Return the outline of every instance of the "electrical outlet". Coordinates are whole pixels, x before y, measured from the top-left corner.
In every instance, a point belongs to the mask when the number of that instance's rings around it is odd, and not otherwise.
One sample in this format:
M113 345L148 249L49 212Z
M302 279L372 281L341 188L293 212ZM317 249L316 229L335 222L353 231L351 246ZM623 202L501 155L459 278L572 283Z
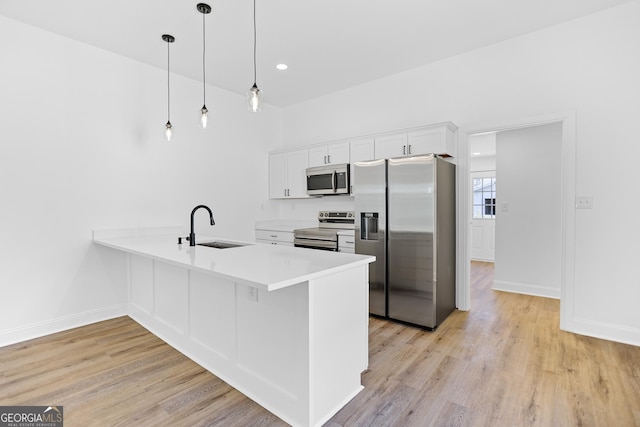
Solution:
M593 197L589 196L578 196L580 197L576 197L576 209L593 209Z
M257 302L258 300L258 289L254 287L248 287L247 295L247 299L251 301Z

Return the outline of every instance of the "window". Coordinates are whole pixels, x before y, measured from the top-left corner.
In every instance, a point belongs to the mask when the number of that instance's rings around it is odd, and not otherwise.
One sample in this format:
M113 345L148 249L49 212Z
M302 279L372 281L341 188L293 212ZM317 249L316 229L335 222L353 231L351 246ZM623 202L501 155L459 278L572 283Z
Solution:
M495 218L496 208L496 181L495 177L489 177L485 178L473 178L473 219L491 219Z

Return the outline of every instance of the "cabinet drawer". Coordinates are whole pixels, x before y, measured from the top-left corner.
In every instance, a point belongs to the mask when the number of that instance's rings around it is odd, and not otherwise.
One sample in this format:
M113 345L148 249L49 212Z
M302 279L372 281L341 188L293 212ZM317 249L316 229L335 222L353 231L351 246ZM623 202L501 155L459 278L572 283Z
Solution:
M289 246L293 247L295 245L292 243L288 242L276 241L260 239L256 239L256 242L259 243L274 245Z
M340 249L345 248L355 248L355 240L354 236L339 235L338 238L338 246Z
M351 235L338 235L338 251L345 253L355 253L355 237Z
M281 242L294 243L294 237L293 232L289 232L266 230L256 230L256 239L261 240L265 240Z

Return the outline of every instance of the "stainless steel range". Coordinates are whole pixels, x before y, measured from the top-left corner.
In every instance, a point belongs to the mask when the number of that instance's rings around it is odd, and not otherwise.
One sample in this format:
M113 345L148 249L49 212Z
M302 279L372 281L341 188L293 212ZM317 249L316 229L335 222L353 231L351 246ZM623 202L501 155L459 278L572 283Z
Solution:
M333 251L338 251L338 231L343 230L354 230L354 220L355 216L353 211L339 211L335 212L327 211L320 211L318 214L318 228L312 228L298 229L294 230L294 246Z

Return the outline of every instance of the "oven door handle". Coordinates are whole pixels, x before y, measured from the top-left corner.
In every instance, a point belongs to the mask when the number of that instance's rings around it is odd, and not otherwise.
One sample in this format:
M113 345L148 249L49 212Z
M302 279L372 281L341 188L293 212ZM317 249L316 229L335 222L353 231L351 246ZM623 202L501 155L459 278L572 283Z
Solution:
M296 237L294 240L294 247L302 247L316 249L332 250L335 251L337 250L337 245L336 241L312 239L301 237Z

